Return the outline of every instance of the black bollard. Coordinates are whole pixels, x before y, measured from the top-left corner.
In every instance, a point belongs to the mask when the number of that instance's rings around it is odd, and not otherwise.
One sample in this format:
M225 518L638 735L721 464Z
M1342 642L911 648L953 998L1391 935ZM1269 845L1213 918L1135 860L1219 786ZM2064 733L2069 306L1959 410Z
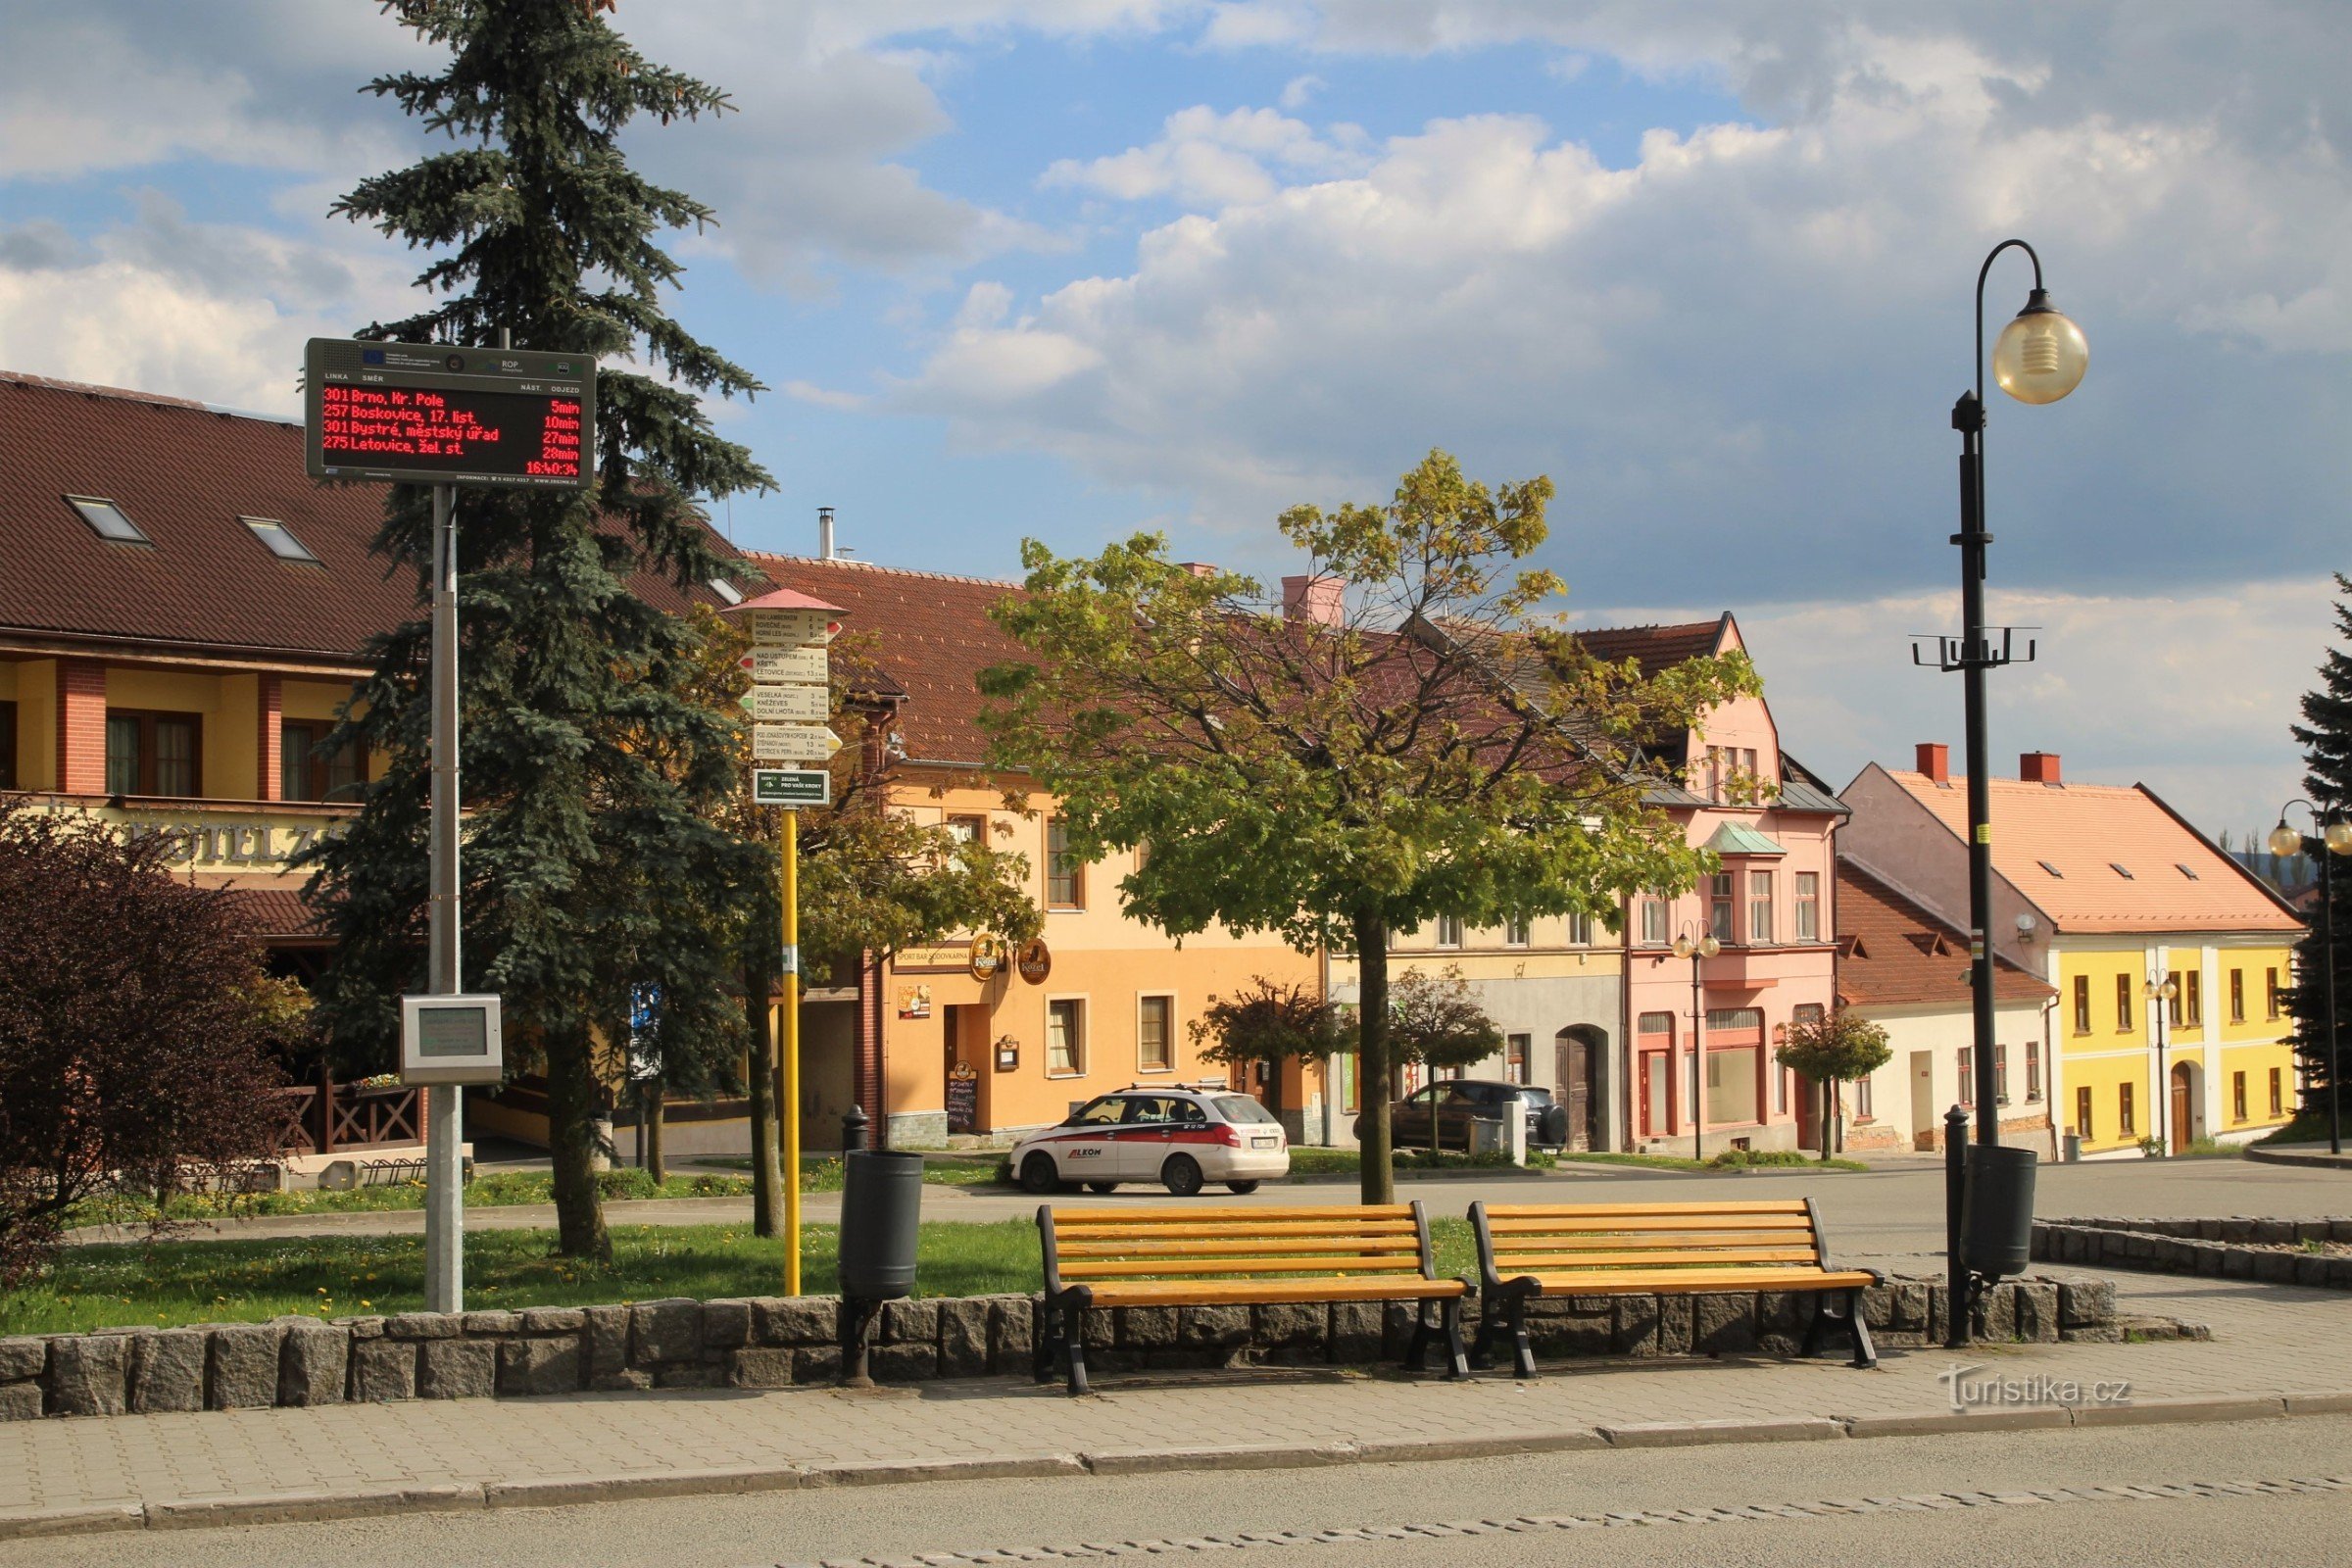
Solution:
M869 1146L869 1120L861 1105L854 1104L842 1119L842 1147L845 1152L865 1151Z
M1968 1310L1968 1271L1963 1257L1962 1231L1965 1186L1965 1161L1969 1117L1964 1107L1956 1104L1946 1112L1945 1129L1948 1290L1945 1348L1956 1350L1966 1348L1969 1343Z

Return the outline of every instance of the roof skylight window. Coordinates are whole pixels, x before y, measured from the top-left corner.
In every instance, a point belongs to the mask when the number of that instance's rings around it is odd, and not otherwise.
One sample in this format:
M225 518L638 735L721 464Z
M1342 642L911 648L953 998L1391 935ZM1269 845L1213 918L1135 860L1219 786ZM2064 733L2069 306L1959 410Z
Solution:
M261 543L273 555L284 561L315 564L323 564L295 537L281 520L255 516L241 516L241 520Z
M2126 879L2135 879L2133 873L2122 864L2118 862L2110 862L2111 867L2120 876Z
M731 607L744 603L744 595L733 583L722 577L714 577L708 580L708 586L725 605Z
M152 545L152 541L133 523L115 502L109 499L69 495L64 499L101 538L114 542Z
M2063 879L2063 873L2053 864L2046 860L2038 860L2037 863L2047 874L2056 879Z
M2182 862L2176 862L2177 867L2188 880L2201 880L2197 871Z

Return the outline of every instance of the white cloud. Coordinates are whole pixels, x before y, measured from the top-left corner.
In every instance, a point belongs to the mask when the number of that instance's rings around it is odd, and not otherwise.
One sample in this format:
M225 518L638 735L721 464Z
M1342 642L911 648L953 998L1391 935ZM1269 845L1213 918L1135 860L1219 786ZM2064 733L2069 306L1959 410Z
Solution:
M1295 112L1304 107L1314 95L1326 87L1327 83L1319 76L1310 74L1292 77L1281 90L1278 100L1281 109Z
M1268 109L1240 109L1222 113L1197 105L1167 117L1161 138L1148 145L1089 161L1060 160L1050 167L1040 180L1046 186L1073 186L1127 201L1165 195L1187 205L1210 206L1262 201L1279 189L1276 171L1296 175L1326 174L1362 168L1363 155L1348 143L1320 136L1307 124Z
M865 407L870 400L865 394L826 388L803 379L792 379L783 383L778 390L794 400L814 406L841 411L855 411Z

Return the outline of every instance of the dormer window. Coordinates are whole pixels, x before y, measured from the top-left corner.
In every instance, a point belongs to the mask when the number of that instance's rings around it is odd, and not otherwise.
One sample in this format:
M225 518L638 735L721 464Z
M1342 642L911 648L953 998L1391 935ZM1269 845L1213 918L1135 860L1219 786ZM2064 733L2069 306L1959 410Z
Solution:
M69 495L64 498L88 526L102 538L111 542L151 546L152 542L128 517L116 502L110 499Z

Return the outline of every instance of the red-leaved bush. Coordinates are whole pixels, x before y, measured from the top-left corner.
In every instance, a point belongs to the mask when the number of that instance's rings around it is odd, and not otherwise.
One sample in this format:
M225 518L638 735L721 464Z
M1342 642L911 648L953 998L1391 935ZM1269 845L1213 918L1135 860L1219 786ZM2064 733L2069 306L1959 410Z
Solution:
M268 1049L271 1026L255 943L234 928L222 894L175 880L163 868L164 839L125 843L114 829L86 818L0 801L0 1289L9 1288L52 1254L71 1206L112 1193L153 1201L157 1226L171 1197L202 1186L236 1186L246 1171L273 1153L278 1113L270 1093L283 1079Z

